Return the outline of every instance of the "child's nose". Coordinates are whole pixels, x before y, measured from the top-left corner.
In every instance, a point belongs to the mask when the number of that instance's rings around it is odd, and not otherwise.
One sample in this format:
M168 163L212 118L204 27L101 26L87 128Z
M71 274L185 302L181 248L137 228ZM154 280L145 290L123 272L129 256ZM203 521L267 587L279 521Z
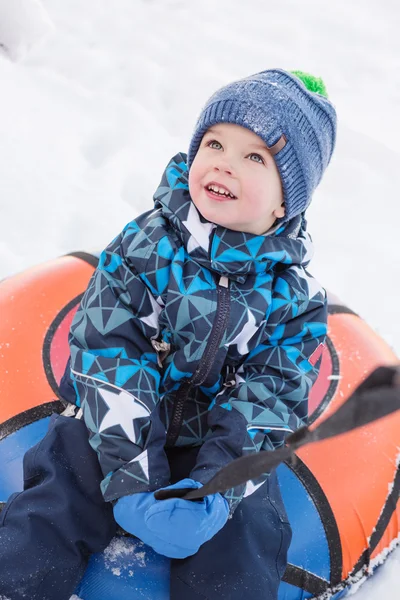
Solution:
M231 175L232 174L234 170L231 163L225 159L222 159L224 160L220 160L216 165L215 163L214 169L218 172L223 172L227 173Z

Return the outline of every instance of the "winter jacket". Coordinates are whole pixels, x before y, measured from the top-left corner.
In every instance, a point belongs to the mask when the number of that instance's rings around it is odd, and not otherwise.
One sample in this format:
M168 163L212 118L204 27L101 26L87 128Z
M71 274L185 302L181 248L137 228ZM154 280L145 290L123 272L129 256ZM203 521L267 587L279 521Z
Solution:
M318 373L320 351L327 331L326 293L306 269L313 252L304 217L300 215L266 235L255 235L229 230L206 221L199 214L189 195L186 155L178 154L168 164L154 198L154 208L130 222L102 253L72 324L70 332L71 367L63 381L62 394L82 407L92 446L97 453L104 476L102 491L107 502L128 494L157 489L170 483L165 446L201 446L196 466L189 476L204 484L229 462L248 453L273 450L282 446L287 435L307 422L307 404L309 393ZM225 493L232 512L240 500L263 484L266 476Z

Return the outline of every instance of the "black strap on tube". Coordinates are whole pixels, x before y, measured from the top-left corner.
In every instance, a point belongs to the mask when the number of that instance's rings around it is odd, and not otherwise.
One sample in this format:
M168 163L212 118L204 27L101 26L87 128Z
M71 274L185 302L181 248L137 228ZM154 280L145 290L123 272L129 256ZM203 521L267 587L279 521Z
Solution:
M400 366L381 366L374 370L353 393L344 404L312 430L304 426L286 438L286 446L273 451L263 451L236 459L223 468L207 483L199 489L184 488L176 489L161 489L154 493L156 499L161 500L176 497L192 500L198 500L208 495L225 492L229 489L259 477L263 474L271 471L283 462L290 460L296 460L295 451L308 444L327 439L352 431L357 428L367 425L400 409Z

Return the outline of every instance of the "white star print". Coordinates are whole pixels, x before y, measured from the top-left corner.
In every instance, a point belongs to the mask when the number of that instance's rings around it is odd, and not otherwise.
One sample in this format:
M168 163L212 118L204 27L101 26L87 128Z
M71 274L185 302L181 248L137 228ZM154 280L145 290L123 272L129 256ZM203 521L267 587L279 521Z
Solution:
M306 250L306 253L303 259L304 263L306 263L310 262L314 254L314 248L312 243L311 238L308 232L304 232L304 234L302 237L304 246Z
M254 316L248 308L247 313L248 319L240 333L231 341L230 340L229 345L236 344L241 355L245 355L249 352L248 343L255 333L256 333L263 322L257 326L256 321Z
M260 484L255 484L250 480L251 481L247 481L246 485L245 492L242 497L246 497L254 493L264 482L258 483Z
M323 290L321 286L317 280L313 277L307 274L303 268L298 266L292 266L290 271L294 271L298 276L298 277L306 282L308 287L308 296L311 300L315 296L319 294L323 294Z
M107 429L116 425L120 425L124 431L129 440L136 444L137 438L135 433L133 421L138 418L148 417L150 413L149 409L137 398L131 394L123 390L117 391L113 391L105 389L100 389L99 392L109 408L102 420L99 430L100 433Z
M187 247L188 253L192 252L196 248L200 246L206 251L208 251L209 245L209 241L211 232L216 226L212 223L202 223L198 212L193 203L191 203L186 221L182 221L183 224L191 234Z
M162 309L155 299L153 298L152 294L148 293L149 298L152 306L152 312L148 315L144 317L140 317L140 320L151 327L157 330L157 336L159 331L159 323L158 319Z
M148 481L149 479L149 473L148 458L148 454L146 449L145 451L140 454L135 458L130 461L130 464L135 462L139 463Z

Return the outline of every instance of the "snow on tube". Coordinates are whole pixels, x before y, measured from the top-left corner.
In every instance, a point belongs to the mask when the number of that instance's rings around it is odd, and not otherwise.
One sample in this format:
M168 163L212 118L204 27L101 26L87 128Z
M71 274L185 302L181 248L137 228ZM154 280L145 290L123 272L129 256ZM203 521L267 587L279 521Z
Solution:
M288 559L289 563L279 590L279 600L301 600L309 598L341 598L373 572L398 542L400 529L399 492L400 488L399 451L400 411L391 416L342 436L311 445L298 452L295 463L280 465L278 474L283 496L293 533ZM22 488L22 459L25 451L44 437L50 413L61 410L58 386L68 358L67 335L72 318L98 260L95 254L81 252L61 257L2 281L0 287L0 500L5 502L10 494ZM310 398L310 421L315 422L337 409L373 368L381 364L397 363L398 359L388 346L362 319L332 296L329 303L329 327L327 344L323 352L321 371ZM76 594L84 600L118 600L122 598L164 600L169 599L169 560L156 554L134 537L117 536L104 553L93 556Z

